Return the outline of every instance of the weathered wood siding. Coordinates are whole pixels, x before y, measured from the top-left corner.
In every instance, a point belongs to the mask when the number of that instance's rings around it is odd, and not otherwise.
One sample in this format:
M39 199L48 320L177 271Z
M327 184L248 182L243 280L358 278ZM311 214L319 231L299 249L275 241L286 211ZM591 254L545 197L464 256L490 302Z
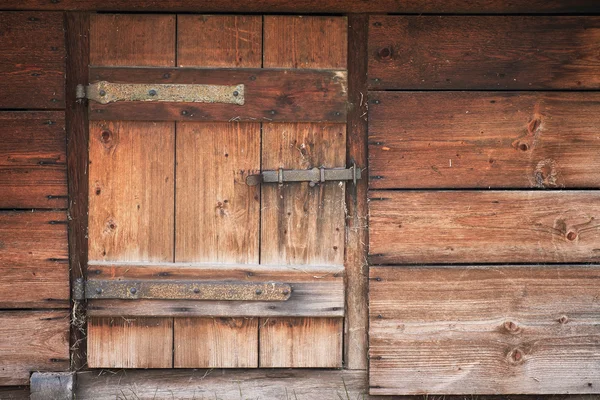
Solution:
M549 16L371 16L369 27L369 202L370 206L369 259L373 265L370 272L370 393L377 395L410 394L595 393L599 384L597 352L599 337L596 281L600 272L600 201L597 169L600 164L599 97L593 90L600 89L600 21L599 17ZM514 266L537 263L550 265Z
M0 137L0 279L0 374L0 386L28 384L30 372L35 370L56 371L69 369L69 274L67 232L67 172L65 118L65 38L62 12L0 12L0 52L2 56L0 63L0 122L2 126Z

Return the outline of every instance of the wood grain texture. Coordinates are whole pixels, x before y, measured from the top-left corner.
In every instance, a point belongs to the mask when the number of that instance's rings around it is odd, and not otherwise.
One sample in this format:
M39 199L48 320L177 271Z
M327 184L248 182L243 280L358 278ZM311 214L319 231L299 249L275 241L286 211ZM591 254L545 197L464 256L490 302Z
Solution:
M89 260L128 261L174 261L174 158L175 140L173 123L131 122L94 122L90 124L89 179L90 184L89 205Z
M119 317L106 317L104 318L89 318L88 323L88 368L171 368L173 363L173 318L147 318L135 317L131 318Z
M40 0L3 0L0 9L13 10L17 9L40 10L85 10L89 11L178 12L275 13L416 13L458 13L471 14L490 13L495 14L520 13L598 13L599 6L596 0L536 0L526 1L486 0L474 2L467 0L390 0L224 0L217 2L210 0L172 0L161 2L148 2L148 0L132 0L125 2L118 0Z
M600 374L596 367L600 361L597 349L600 333L597 323L599 313L597 281L600 277L600 268L592 266L533 266L523 267L492 266L484 267L371 267L370 302L370 392L377 395L442 393L446 394L595 393L600 382Z
M345 123L347 113L347 76L345 71L337 70L302 70L266 69L186 68L180 69L164 68L90 68L90 82L105 80L110 82L141 83L155 82L160 83L230 85L244 84L244 106L218 103L121 102L103 105L95 102L89 102L90 119L99 120L128 120L225 121L229 122L238 121L261 122L284 121L327 121Z
M2 277L0 281L0 308L69 308L69 276L67 234L67 216L65 211L50 211L28 212L2 211L0 215L0 273Z
M172 15L122 14L92 14L90 21L90 65L132 66L154 66L158 67L175 66L176 52L176 17Z
M303 264L342 265L344 261L344 201L345 185L337 182L327 182L311 188L308 183L295 183L279 185L262 185L261 264ZM323 166L327 168L345 167L346 126L342 125L324 124L264 124L262 143L262 170L291 169L307 169Z
M284 265L255 265L247 264L237 265L218 263L162 263L100 263L91 261L88 270L89 279L131 279L140 280L149 279L180 280L254 282L280 282L289 283L292 287L292 294L286 302L199 301L137 300L133 302L125 300L93 300L89 302L88 309L89 315L96 316L124 315L151 316L209 316L220 317L224 316L237 317L268 316L320 316L331 317L344 315L344 271L342 266L333 267L329 266L307 265L292 266Z
M63 14L58 12L1 12L0 17L0 53L3 57L0 61L0 108L23 109L56 109L65 107L65 40L63 24Z
M600 17L593 16L587 17L465 16L375 16L370 18L369 35L369 84L372 89L487 89L495 90L510 89L600 89L600 60L597 56L600 46Z
M248 175L256 173L260 170L260 123L177 123L176 212L176 240L175 261L184 262L193 262L258 263L260 208L259 188L248 186L245 181Z
M47 371L60 371L69 369L69 310L60 310L36 311L30 310L28 311L4 311L0 312L0 359L0 386L13 385L28 385L31 372L40 370ZM0 398L7 398L2 395L0 391Z
M174 368L258 368L258 318L174 318Z
M191 67L196 66L211 67L260 68L262 64L262 16L226 15L177 15L177 66L182 67Z
M368 263L367 259L368 229L367 221L368 215L367 193L368 187L368 179L363 178L354 185L347 185L345 198L346 206L346 240L345 247L346 303L346 310L344 346L344 367L351 369L367 369L368 292ZM363 177L368 177L367 136L367 53L368 14L353 15L348 15L348 74L350 83L346 158L349 164L353 162L362 169Z
M340 368L342 364L343 318L268 318L260 320L259 332L260 342L260 367L265 368Z
M346 69L347 61L347 17L311 16L264 16L264 43L263 64L265 68L275 67L280 68L313 68Z
M416 263L442 263L581 262L595 262L600 260L598 245L600 231L598 203L600 196L596 191L434 191L418 192L370 191L370 261L375 264Z
M55 209L66 208L67 202L66 144L64 112L1 112L0 117L3 131L0 143L0 190L2 194L0 198L0 208L51 208Z
M76 99L76 88L78 84L84 85L88 83L90 17L88 13L83 12L65 13L66 44L67 48L66 105L65 113L67 142L67 171L69 195L68 224L69 258L71 283L85 277L85 268L88 258L88 206L89 184L88 180L89 164L88 146L89 142L89 127L87 115L87 105ZM71 329L70 347L71 351L71 369L80 370L86 364L85 315L84 302L76 301L72 294L71 298L72 320L80 322ZM71 284L71 290L73 295L75 285Z
M600 178L596 172L600 167L600 137L597 133L597 127L600 122L600 97L597 93L455 92L383 92L370 92L370 124L369 129L370 171L370 187L377 189L404 188L594 188L600 187Z

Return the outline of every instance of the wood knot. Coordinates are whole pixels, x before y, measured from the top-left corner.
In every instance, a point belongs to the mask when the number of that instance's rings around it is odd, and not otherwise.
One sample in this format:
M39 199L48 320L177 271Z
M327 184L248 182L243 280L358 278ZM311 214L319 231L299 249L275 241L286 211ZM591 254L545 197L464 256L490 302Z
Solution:
M510 361L514 364L519 364L523 362L524 360L524 354L522 350L517 348L510 352L509 357Z
M384 60L388 60L392 58L393 52L392 48L389 46L381 48L378 51L378 55L379 59Z
M577 233L573 231L569 231L566 235L566 238L570 241L574 241L578 237Z
M558 317L558 322L561 324L565 324L569 322L568 316L564 315L559 318Z
M529 145L526 143L521 142L521 143L518 144L518 149L522 151L524 151L524 152L529 150Z
M505 330L511 333L519 333L521 330L519 326L515 323L512 321L505 321L503 325Z

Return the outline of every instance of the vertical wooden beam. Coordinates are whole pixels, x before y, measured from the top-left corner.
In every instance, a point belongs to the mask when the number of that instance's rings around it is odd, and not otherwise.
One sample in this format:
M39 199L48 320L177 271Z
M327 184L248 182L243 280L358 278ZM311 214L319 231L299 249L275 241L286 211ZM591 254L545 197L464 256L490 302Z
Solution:
M367 251L368 236L367 217L368 213L367 196L368 185L367 128L367 56L368 14L350 14L348 18L348 60L349 104L347 132L347 159L350 164L354 162L363 169L363 179L357 182L357 185L346 185L346 205L347 209L345 258L346 296L346 314L344 343L345 365L348 369L367 369L368 289L368 274Z
M66 43L67 49L66 78L66 112L68 187L69 200L68 207L68 235L71 284L75 280L85 278L88 247L87 239L88 179L88 130L87 105L76 100L76 87L79 83L84 85L88 83L89 48L89 14L81 12L70 12L65 14ZM71 300L72 322L70 339L71 349L71 368L75 370L82 369L86 365L85 316L85 303Z

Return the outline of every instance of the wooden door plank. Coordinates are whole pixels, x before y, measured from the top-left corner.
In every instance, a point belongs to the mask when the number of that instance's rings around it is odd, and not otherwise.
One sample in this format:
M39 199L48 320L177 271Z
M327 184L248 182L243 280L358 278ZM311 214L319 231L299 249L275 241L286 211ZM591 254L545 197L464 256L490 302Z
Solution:
M30 311L0 311L0 318L0 369L0 386L15 385L28 385L31 372L40 370L47 371L56 371L67 370L69 366L69 310L60 310L38 311L28 310Z
M343 318L262 318L260 322L260 366L264 368L340 368L342 364L342 344Z
M594 393L600 383L600 373L596 367L600 361L597 349L600 333L597 323L600 307L596 300L600 268L593 266L563 266L415 267L372 267L370 271L370 393L380 395L439 393L452 394Z
M246 15L177 15L177 66L182 67L200 66L205 67L224 67L247 68L251 67L260 68L262 64L262 17Z
M69 308L69 273L67 235L67 216L65 211L42 211L36 212L0 211L0 276L0 308Z
M329 266L307 265L290 266L286 265L266 265L207 263L200 264L196 263L105 263L91 262L88 271L89 279L115 280L130 279L141 280L148 279L210 281L259 282L276 282L289 283L292 287L291 297L283 302L206 301L184 300L173 301L165 300L137 300L133 302L126 300L92 300L88 302L88 315L95 316L128 315L133 316L204 316L225 317L282 316L310 316L339 317L344 315L344 271L342 266L334 267Z
M173 261L174 239L174 128L172 123L132 122L90 122L90 164L89 175L90 183L89 206L89 260L126 261Z
M2 57L0 64L0 108L25 109L56 109L65 107L65 39L63 27L63 14L58 12L39 12L0 12L0 53Z
M260 123L187 123L177 123L176 220L176 262L190 262L258 263L260 207L259 188L246 185L245 179L248 175L256 173L260 170Z
M329 182L311 187L308 183L276 185L261 185L261 264L300 264L343 265L345 238L345 183ZM295 16L264 16L263 67L306 69L345 69L347 64L347 19L343 17ZM260 322L260 367L340 367L342 362L343 319L289 318L268 318ZM316 167L346 167L346 126L325 124L285 124L263 123L262 144L262 170L291 169L306 169Z
M154 66L158 67L175 66L176 39L176 19L174 15L126 14L92 14L90 21L90 65L132 66Z
M126 318L121 316L118 317L90 318L88 322L88 367L93 368L171 368L173 364L173 318L146 318L138 317Z
M600 239L599 209L600 193L592 191L413 191L370 191L370 259L373 264L418 263L475 263L596 262L600 260L597 243Z
M175 318L174 335L175 344L174 351L175 356L174 363L174 368L258 368L258 318Z
M600 49L600 16L581 17L479 16L374 16L370 18L369 35L369 84L371 89L487 89L491 90L514 89L530 90L535 89L600 89L600 63L597 54Z
M298 70L247 68L242 69L220 68L187 68L183 69L163 68L120 68L92 67L90 71L90 82L103 81L122 83L142 83L155 82L163 84L174 83L181 84L244 85L244 105L236 105L221 103L184 103L162 102L116 102L103 105L95 102L89 102L90 120L115 120L198 121L223 121L227 122L240 121L256 122L267 121L305 121L345 122L347 113L347 73L341 70Z
M0 145L0 190L2 194L0 198L0 208L46 208L55 209L66 208L67 204L66 143L64 114L60 112L1 112L0 119L3 129Z
M411 188L553 188L561 187L582 188L596 188L600 186L600 177L597 172L600 167L600 137L597 133L597 127L600 123L600 97L597 93L499 92L370 92L369 99L370 187L378 189Z

